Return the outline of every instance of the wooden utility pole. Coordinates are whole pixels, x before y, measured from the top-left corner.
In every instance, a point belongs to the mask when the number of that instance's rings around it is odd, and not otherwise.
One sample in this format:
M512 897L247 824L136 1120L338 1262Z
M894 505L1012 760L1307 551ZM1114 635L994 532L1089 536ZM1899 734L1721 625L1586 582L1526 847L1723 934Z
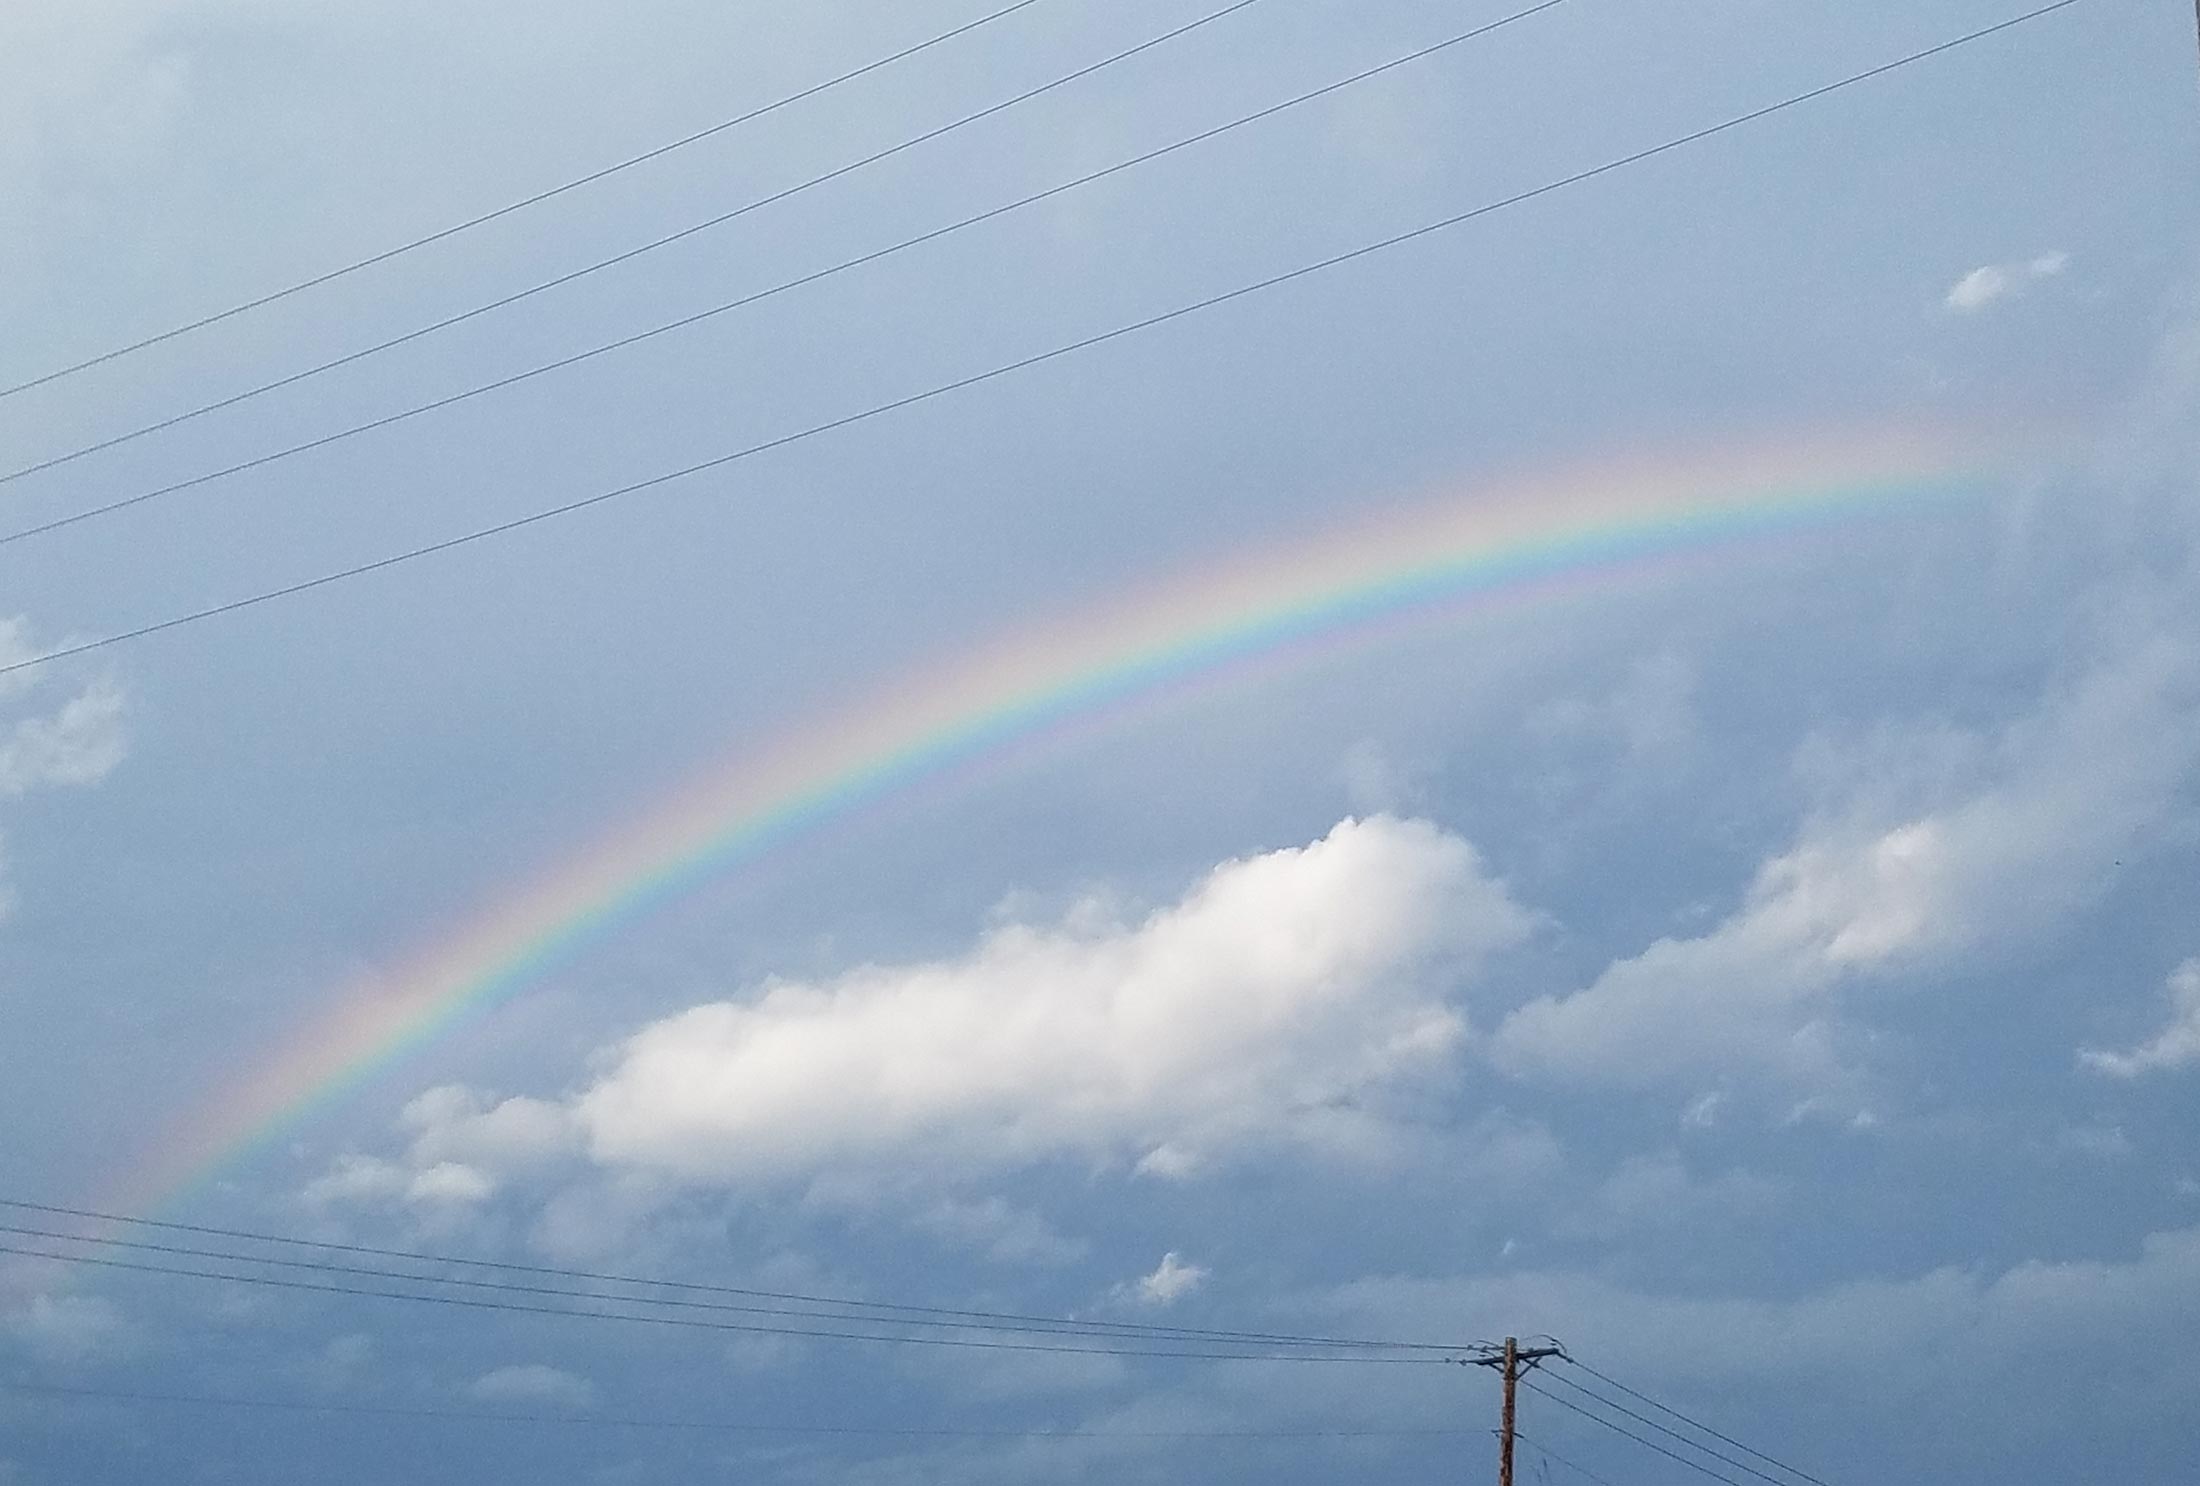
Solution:
M1556 1345L1530 1348L1521 1348L1516 1337L1507 1336L1501 1350L1492 1348L1488 1355L1471 1359L1471 1364L1496 1368L1501 1372L1502 1394L1499 1439L1499 1465L1498 1486L1513 1486L1516 1407L1516 1390L1520 1377L1548 1358L1565 1356L1563 1349Z
M1518 1378L1518 1346L1516 1338L1509 1336L1505 1340L1502 1359L1502 1394L1500 1440L1499 1486L1513 1486L1516 1406L1516 1386Z

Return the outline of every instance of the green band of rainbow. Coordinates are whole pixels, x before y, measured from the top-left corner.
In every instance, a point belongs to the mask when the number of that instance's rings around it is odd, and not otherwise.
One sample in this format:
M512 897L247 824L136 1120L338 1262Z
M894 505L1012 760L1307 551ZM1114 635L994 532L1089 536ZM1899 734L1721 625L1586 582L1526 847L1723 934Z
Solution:
M1984 466L1943 436L1794 440L1768 452L1595 470L1484 489L1197 572L1148 592L1033 631L879 690L840 715L733 762L388 972L343 989L325 1014L182 1124L128 1185L136 1208L167 1204L250 1155L332 1100L668 901L799 837L927 784L963 777L1068 727L1099 724L1134 702L1217 683L1249 666L1283 666L1466 606L1595 586L1678 559L1711 557L1760 539L1932 507L1984 487Z

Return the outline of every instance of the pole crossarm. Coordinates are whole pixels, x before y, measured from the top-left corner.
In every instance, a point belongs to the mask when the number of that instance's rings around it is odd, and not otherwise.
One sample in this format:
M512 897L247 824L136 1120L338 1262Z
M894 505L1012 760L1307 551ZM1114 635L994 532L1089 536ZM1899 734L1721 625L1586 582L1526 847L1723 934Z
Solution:
M1483 1344L1475 1349L1477 1355L1447 1359L1460 1365L1489 1367L1500 1371L1503 1388L1499 1431L1499 1486L1513 1486L1516 1401L1516 1388L1522 1377L1549 1359L1571 1360L1561 1343L1554 1338L1544 1338L1548 1345L1522 1348L1516 1337L1508 1336L1501 1345Z

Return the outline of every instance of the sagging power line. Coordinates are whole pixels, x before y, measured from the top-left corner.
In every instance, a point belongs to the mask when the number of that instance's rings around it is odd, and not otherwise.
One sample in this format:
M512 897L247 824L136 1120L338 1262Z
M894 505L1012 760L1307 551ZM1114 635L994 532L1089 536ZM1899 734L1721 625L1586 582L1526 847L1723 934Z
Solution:
M1572 1471L1591 1482L1593 1486L1616 1486L1609 1479L1549 1448L1538 1439L1517 1431L1515 1437L1519 1443L1527 1446L1545 1460Z
M1752 1447L1637 1390L1569 1355L1560 1360L1596 1379L1619 1392L1686 1424L1703 1433L1814 1486L1831 1486L1830 1482Z
M1499 1345L1485 1344L1459 1362L1498 1370L1503 1381L1499 1430L1499 1486L1513 1486L1513 1445L1529 1442L1516 1426L1515 1389L1524 1389L1695 1472L1731 1486L1750 1486L1747 1482L1705 1463L1698 1454L1772 1486L1793 1486L1796 1480L1815 1486L1831 1486L1827 1481L1661 1404L1579 1361L1554 1339L1545 1337L1546 1346L1524 1347L1510 1335ZM1574 1367L1730 1446L1788 1474L1775 1477L1736 1457L1672 1429L1605 1396L1566 1379L1561 1371ZM1580 1403L1535 1384L1527 1375L1549 1361L1561 1367L1544 1373L1553 1381L1580 1393L1591 1402ZM1619 1421L1624 1418L1662 1434L1693 1455L1684 1454ZM1533 1448L1597 1482L1602 1478L1537 1444Z
M155 421L0 474L0 484L8 484L181 425L370 358L657 251L866 168L1055 91L1256 5L1263 0L1233 0L1228 4L1046 82L804 180L639 245L381 341Z
M107 1233L78 1233L0 1223L0 1233L190 1257L373 1277L611 1301L632 1301L673 1308L803 1316L840 1321L879 1321L967 1330L1110 1336L1127 1341L1160 1341L1439 1354L1451 1356L1472 1348L1472 1343L1434 1343L1193 1327L1145 1321L1111 1321L880 1301L632 1275L386 1248L125 1215L1 1197L0 1206L89 1222L229 1239L240 1242L451 1268L678 1292L777 1303L773 1306L583 1292L547 1286L514 1286L411 1272L130 1239Z
M917 55L1037 4L1042 0L1014 0L1010 4L834 76L672 140L465 219L198 318L26 380L0 388L0 399L31 390L246 314L530 208L713 137Z
M1557 1374L1552 1374L1552 1380L1603 1406L1612 1412L1629 1419L1772 1486L1793 1486L1786 1478L1769 1474L1732 1455L1700 1442L1606 1396Z
M1015 213L1262 121L1436 55L1560 5L1567 0L1542 0L1531 6L1228 121L941 226L686 315L535 366L198 475L1 534L0 546L68 528L311 452L613 353L711 320Z
M1110 1337L1093 1346L1072 1346L1047 1342L930 1334L915 1329L924 1323L880 1317L870 1324L911 1327L907 1332L848 1331L613 1309L581 1309L429 1291L400 1291L119 1258L108 1255L0 1244L0 1254L108 1270L223 1282L303 1292L438 1305L476 1311L513 1313L686 1329L822 1340L1008 1352L1133 1357L1160 1360L1219 1362L1436 1365L1453 1360L1444 1356L1405 1352L1272 1350L1115 1345L1132 1338ZM408 1282L432 1286L436 1281L421 1276ZM576 1300L601 1298L574 1294Z
M176 616L54 649L0 668L0 676L239 612L494 538L816 438L1022 372L1337 268L1656 158L2069 8L2081 0L2053 0L2026 12L1576 172L1387 237L1099 332L749 445L715 457L450 537Z
M1550 1391L1525 1382L1521 1385L1529 1391L1633 1441L1697 1473L1732 1486L1749 1486L1745 1482L1679 1453L1628 1427Z

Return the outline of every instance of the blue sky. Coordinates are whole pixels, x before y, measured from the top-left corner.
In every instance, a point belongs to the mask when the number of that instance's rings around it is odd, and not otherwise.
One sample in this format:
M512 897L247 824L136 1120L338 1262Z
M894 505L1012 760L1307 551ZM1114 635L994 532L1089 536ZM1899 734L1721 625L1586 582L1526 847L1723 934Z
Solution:
M1929 425L2020 456L1960 510L1871 522L1411 632L1155 707L712 881L339 1100L169 1216L340 1241L930 1304L1189 1325L1410 1337L1554 1333L1596 1365L1828 1480L2186 1479L2200 1427L2200 872L2200 92L2192 13L2173 0L2094 0L1763 122L1307 281L705 477L412 565L0 680L0 1197L96 1203L137 1156L346 986L475 916L702 770L942 658L1167 576L1518 471ZM2023 6L1571 1L1482 40L1079 192L620 355L0 552L0 657L116 631L568 500L1079 337L1537 184L2002 19ZM1485 1468L1495 1393L1478 1372L940 1353L557 1321L17 1262L0 1266L0 1481L683 1481L711 1469L769 1482L1313 1481ZM36 375L653 145L976 16L984 6L16 0L0 19L0 383ZM0 489L9 530L226 464L692 311L1152 148L1503 14L1484 3L1271 0L894 160L501 314ZM37 462L632 246L1047 80L1204 12L1183 0L1052 1L646 167L267 309L0 402L0 466ZM1527 1434L1611 1480L1699 1480L1531 1394ZM972 1431L968 1438L618 1428L639 1417ZM244 1411L119 1395L247 1398L395 1413ZM573 1414L558 1426L422 1417L404 1410Z

